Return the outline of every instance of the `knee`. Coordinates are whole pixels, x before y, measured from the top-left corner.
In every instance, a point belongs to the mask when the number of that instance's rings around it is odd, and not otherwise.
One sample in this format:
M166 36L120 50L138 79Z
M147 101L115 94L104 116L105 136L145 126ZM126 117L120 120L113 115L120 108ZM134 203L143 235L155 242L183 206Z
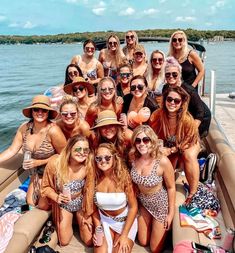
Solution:
M149 240L148 242L147 238L145 238L138 236L138 241L141 247L142 245L144 247L148 246Z
M67 246L70 242L71 238L67 239L68 238L63 238L63 236L60 240L60 245L63 246Z
M92 238L81 238L82 242L88 247L94 246L93 245L93 243Z

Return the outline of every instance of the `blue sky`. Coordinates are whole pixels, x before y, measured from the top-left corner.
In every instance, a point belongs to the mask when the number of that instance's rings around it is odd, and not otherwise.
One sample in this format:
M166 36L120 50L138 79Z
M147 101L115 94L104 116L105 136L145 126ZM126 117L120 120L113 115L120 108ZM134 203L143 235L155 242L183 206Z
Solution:
M179 28L183 29L190 28L201 30L235 30L235 0L138 0L103 0L99 1L89 0L0 0L1 7L0 10L0 34L5 35L38 35L80 32L107 31L105 30L124 31L131 29L135 30L148 29L158 29Z

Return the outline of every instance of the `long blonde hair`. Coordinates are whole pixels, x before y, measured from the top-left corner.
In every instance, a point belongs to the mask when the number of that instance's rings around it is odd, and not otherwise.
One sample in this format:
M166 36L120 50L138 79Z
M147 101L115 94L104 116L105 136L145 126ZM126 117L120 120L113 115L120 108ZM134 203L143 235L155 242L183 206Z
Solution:
M163 63L165 60L165 54L160 50L154 50L151 54L150 59L147 70L146 78L148 82L148 86L149 90L154 91L156 91L160 85L164 82L164 65L162 62L162 66L158 76L153 86L152 85L153 74L152 61L153 55L157 53L161 54L163 58Z
M95 155L96 155L99 148L106 148L112 154L113 158L113 178L116 188L116 189L120 189L126 191L127 189L130 185L131 180L130 177L127 167L116 148L113 144L109 143L101 143L95 151ZM103 175L103 172L98 168L96 162L95 164L96 182L98 183L100 179Z
M106 42L106 46L108 51L109 49L109 41L112 37L113 38L117 41L117 47L115 55L115 62L117 69L122 62L123 64L123 60L124 60L122 56L122 50L120 45L120 41L117 35L113 34L111 34L108 38Z
M139 125L139 126L135 128L132 135L132 139L131 141L132 147L129 153L129 159L131 162L140 157L141 155L137 149L135 145L135 141L138 135L142 133L145 133L147 137L149 137L151 141L151 150L150 155L152 158L156 158L160 156L159 150L159 146L158 137L150 126L146 125Z
M184 40L184 44L183 42L182 48L180 52L180 56L177 59L180 63L186 58L189 52L188 43L187 37L184 31L178 30L176 31L172 34L170 38L169 47L168 56L172 56L176 58L176 52L173 46L172 40L176 34L178 34L182 35L182 36Z
M86 137L79 135L78 135L71 137L68 141L68 142L66 146L62 151L59 156L57 160L56 167L57 183L58 181L59 186L62 186L69 181L69 167L72 150L73 146L79 141L83 141L88 143L89 144L88 140ZM90 152L87 158L83 163L84 167L86 168L87 172L90 172L92 169L92 161L91 163L93 156L91 152Z

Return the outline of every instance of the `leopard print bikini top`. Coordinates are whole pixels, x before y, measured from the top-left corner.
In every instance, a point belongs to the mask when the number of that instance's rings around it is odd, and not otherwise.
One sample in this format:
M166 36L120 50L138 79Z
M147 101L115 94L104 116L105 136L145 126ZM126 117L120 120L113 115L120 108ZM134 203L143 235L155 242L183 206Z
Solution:
M152 169L150 175L144 176L137 173L134 163L132 166L131 173L130 172L133 182L136 183L137 185L141 185L148 188L153 187L157 185L163 181L163 177L158 175L157 174L157 170L160 160L156 160Z

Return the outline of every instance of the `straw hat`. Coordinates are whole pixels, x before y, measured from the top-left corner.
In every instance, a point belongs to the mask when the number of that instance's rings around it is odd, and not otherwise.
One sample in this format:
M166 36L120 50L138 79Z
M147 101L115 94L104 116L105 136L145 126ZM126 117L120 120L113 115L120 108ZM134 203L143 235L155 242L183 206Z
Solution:
M86 81L85 80L83 77L76 77L74 82L71 83L65 86L64 87L64 91L68 94L72 94L73 92L73 87L77 85L82 85L87 88L88 94L89 95L94 94L95 91L93 85Z
M124 125L118 121L117 120L117 116L115 112L111 110L103 110L105 111L101 111L98 115L98 117L96 121L96 125L90 129L95 129L103 126L110 125Z
M50 98L44 95L36 95L32 100L31 106L27 107L22 110L22 112L25 117L32 118L32 108L36 108L45 109L49 111L49 118L52 119L56 118L57 114L58 114L57 111L52 108L50 104Z

